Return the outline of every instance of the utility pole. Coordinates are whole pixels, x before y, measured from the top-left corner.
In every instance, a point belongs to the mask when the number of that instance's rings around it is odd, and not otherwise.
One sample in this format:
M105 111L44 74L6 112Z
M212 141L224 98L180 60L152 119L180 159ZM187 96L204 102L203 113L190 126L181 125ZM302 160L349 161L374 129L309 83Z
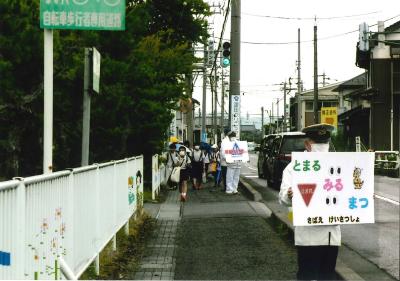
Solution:
M207 83L207 46L205 42L204 44L204 50L203 69L203 89L202 106L202 110L201 129L201 134L200 138L202 142L207 142L206 129L206 103Z
M190 104L192 105L186 114L187 132L187 139L190 143L192 146L193 144L194 139L193 134L193 108L192 95L193 91L192 90L192 76L193 75L190 74L186 75L187 91L188 96L191 101Z
M221 134L221 142L224 137L223 135L224 131L224 115L225 107L224 109L225 103L225 95L224 74L223 67L221 67L221 83L222 81L221 88L221 117L220 121L221 129L220 136Z
M214 143L217 143L217 102L218 98L217 83L217 65L215 65L214 72L214 106L213 127L213 131Z
M241 33L240 35L241 27L241 0L232 0L231 17L231 53L230 76L229 107L229 113L230 127L232 130L232 115L231 117L232 111L232 100L231 96L240 96L240 55ZM240 113L239 115L239 133L240 131Z
M317 50L317 24L315 20L314 31L314 99L313 103L314 113L314 124L317 124L318 122L318 69Z
M274 120L273 122L274 116L274 104L272 101L271 107L272 113L271 114L270 123L273 124Z
M322 84L324 88L326 84L326 75L324 71L322 75L323 79L323 83Z
M265 133L264 130L264 107L261 107L261 126L262 138L263 138Z
M301 98L300 98L302 90L301 87L301 64L300 39L300 28L298 28L298 65L297 72L298 70L297 89L297 93L296 97L297 105L297 124L296 128L298 131L302 129L301 126L301 108L300 104L301 102Z
M286 81L284 83L284 104L283 121L283 132L286 132L287 130L286 119L287 121L286 117L287 119L286 112L286 96L287 92Z
M87 166L89 163L89 155L90 133L90 121L91 99L90 93L91 67L91 60L92 48L85 48L84 53L85 51L84 66L84 80L83 103L83 113L82 136L82 141L81 162L81 166Z

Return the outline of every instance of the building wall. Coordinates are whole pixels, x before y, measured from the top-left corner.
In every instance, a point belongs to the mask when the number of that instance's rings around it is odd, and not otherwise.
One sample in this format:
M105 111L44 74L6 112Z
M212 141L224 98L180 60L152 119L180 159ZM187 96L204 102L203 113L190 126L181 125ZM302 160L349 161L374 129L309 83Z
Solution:
M391 134L390 119L391 94L391 79L392 79L390 63L391 59L377 59L371 61L371 77L372 87L376 88L379 92L372 98L371 105L371 146L376 150L390 150L391 139L390 138ZM394 115L394 122L393 126L394 130L394 150L400 150L399 145L399 104L400 102L399 95L393 95Z

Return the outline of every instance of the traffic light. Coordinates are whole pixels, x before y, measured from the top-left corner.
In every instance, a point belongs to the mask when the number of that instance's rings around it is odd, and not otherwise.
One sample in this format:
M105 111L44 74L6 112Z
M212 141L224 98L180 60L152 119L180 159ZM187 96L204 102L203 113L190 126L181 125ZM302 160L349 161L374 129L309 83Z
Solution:
M231 44L228 42L224 42L222 48L223 46L221 62L222 67L226 67L230 65L230 55L231 51L230 50Z

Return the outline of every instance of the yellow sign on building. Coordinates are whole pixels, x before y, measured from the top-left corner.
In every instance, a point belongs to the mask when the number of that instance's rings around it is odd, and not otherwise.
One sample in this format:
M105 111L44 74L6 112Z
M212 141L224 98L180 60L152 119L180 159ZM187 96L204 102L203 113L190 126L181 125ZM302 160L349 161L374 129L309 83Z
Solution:
M336 127L334 128L338 128L337 127L338 120L337 107L322 107L321 110L321 123L325 123L330 124Z

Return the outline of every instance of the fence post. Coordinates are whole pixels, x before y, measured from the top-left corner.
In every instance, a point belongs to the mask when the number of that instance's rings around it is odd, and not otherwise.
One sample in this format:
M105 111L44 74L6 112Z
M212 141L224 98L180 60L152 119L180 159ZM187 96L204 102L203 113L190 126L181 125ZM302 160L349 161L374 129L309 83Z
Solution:
M26 213L26 189L25 184L23 178L18 177L13 179L15 179L20 181L17 188L17 221L15 222L17 226L17 236L16 238L17 244L15 256L15 262L17 275L15 279L25 279L25 231L26 217L25 219Z
M95 165L97 165L96 172L96 187L95 196L96 226L96 240L95 245L97 253L97 255L95 261L95 272L98 277L100 274L100 254L101 248L100 250L101 245L99 244L100 238L99 240L100 234L100 181L99 177L100 173L100 169L98 164Z
M69 217L68 225L69 223L68 229L69 233L68 235L69 239L68 239L66 244L68 251L67 250L68 255L67 260L71 268L74 268L75 262L74 264L75 259L74 254L74 233L75 229L74 220L74 204L75 200L74 193L74 176L73 169L69 169L70 171L69 180L68 195L68 219ZM63 262L65 263L64 259Z
M129 198L127 201L126 199L127 205L126 211L127 213L127 221L124 227L124 231L126 235L129 235L129 221L131 216L130 213ZM129 183L129 160L127 157L126 162L126 166L125 164L126 171L126 175L125 179L128 180L128 185ZM129 196L129 192L128 190L128 194L127 199Z
M112 202L113 210L113 215L114 229L117 229L117 207L116 209L117 202L116 198L117 186L116 167L116 161L114 161L113 166L113 189L112 196L113 204ZM117 249L117 245L116 232L113 237L113 251L116 251Z
M155 159L155 155L152 155L152 180L151 184L152 194L152 200L155 200L155 194L156 184L155 175L156 171L154 157Z

